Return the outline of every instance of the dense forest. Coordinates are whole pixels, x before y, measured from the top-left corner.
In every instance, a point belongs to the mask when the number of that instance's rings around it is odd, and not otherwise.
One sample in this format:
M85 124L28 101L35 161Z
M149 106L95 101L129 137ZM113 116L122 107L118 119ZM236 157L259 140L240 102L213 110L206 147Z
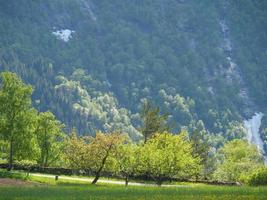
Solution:
M168 124L168 114L160 114L160 109L148 101L144 102L140 115L142 123L140 130L142 137L139 141L133 142L126 132L119 130L105 133L97 130L95 136L78 136L74 128L69 135L63 131L64 126L50 111L40 112L33 108L31 99L33 90L31 86L24 83L15 73L3 72L0 76L1 83L0 92L0 163L2 168L5 163L8 171L13 170L15 165L29 172L35 168L55 170L54 173L59 174L56 170L63 169L72 173L95 176L91 183L95 185L104 172L110 176L118 176L125 179L126 187L130 179L136 178L155 181L160 187L164 181L180 180L187 181L232 181L232 184L239 184L263 185L267 184L267 169L264 165L264 158L256 145L250 143L245 139L234 139L226 143L217 150L211 146L209 141L204 132L196 129L192 132L184 130L175 135L169 132L171 128Z
M267 53L266 14L267 2L259 0L249 1L222 0L218 1L208 0L137 0L133 1L127 0L56 0L36 1L22 0L18 3L14 0L0 0L0 70L16 72L27 83L33 85L33 106L40 112L50 111L66 125L64 129L68 134L74 127L80 135L95 135L97 130L108 132L119 130L128 134L133 141L142 140L142 119L141 112L143 103L149 101L161 108L161 114L168 113L168 123L173 134L186 130L191 134L196 130L203 133L212 147L219 149L229 140L246 138L247 131L243 121L251 119L255 113L263 113L260 128L261 138L266 141L267 135L267 67Z

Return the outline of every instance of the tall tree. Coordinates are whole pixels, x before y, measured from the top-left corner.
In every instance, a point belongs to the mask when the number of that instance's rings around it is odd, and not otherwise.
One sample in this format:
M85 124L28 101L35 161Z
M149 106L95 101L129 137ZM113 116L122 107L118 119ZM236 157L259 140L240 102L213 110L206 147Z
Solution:
M209 155L210 146L207 140L204 136L205 132L203 131L194 130L190 137L190 139L192 143L193 156L196 157L198 157L200 159L200 163L203 169L204 176L206 176L206 167ZM198 179L198 176L201 174L196 174L196 179Z
M64 126L61 122L56 119L54 115L50 112L43 112L45 113L40 113L38 117L38 122L36 130L37 141L40 148L40 156L38 162L41 166L46 167L57 160L59 158L62 148L62 143L64 135L63 134L62 129Z
M21 158L27 153L28 158L34 154L27 150L34 147L34 143L33 132L36 120L36 111L32 108L31 101L32 90L31 86L24 84L20 78L14 73L8 72L2 72L0 76L1 77L0 94L0 133L4 141L7 141L9 144L9 165L8 169L11 170L13 166L14 154Z
M160 108L158 107L154 107L151 102L147 101L145 101L143 105L141 113L141 117L143 124L141 128L141 132L144 138L144 142L146 143L149 138L154 134L157 132L161 133L159 132L169 131L170 128L169 127L167 124L168 114L165 114L161 115L160 112Z

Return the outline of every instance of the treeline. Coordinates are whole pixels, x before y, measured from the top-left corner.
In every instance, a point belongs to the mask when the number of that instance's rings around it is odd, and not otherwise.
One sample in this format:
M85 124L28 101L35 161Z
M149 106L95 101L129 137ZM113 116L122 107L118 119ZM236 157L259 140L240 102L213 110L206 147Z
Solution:
M55 117L51 112L39 112L33 108L31 103L32 87L24 83L16 74L8 72L1 73L0 92L0 156L1 162L8 162L8 169L12 170L14 162L34 164L44 167L52 166L57 167L65 167L77 170L89 171L95 175L93 185L97 182L103 171L123 176L128 184L129 178L134 176L147 177L152 178L159 186L164 181L173 178L197 180L208 180L237 181L248 182L252 180L256 183L262 183L262 181L257 181L259 176L261 179L264 175L258 175L259 169L261 174L265 174L263 160L256 146L250 145L244 140L232 140L219 149L212 148L209 142L203 133L196 128L190 133L183 129L179 134L170 134L170 127L167 122L168 114L160 114L160 109L154 106L149 102L144 102L141 114L142 126L140 130L143 136L138 142L134 142L125 134L120 130L108 133L104 133L97 131L95 136L78 136L74 128L70 134L64 133L64 125L59 121Z

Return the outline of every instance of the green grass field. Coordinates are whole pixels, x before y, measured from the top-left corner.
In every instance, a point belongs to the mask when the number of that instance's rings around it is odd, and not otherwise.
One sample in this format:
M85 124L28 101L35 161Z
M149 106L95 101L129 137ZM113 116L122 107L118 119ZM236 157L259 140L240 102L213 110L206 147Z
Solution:
M198 184L189 184L188 187L179 187L175 188L173 187L167 188L163 187L139 186L131 186L127 188L120 186L109 184L100 184L95 186L82 182L60 180L56 182L52 178L30 177L31 181L42 183L43 184L36 184L29 186L0 186L0 199L7 200L11 199L22 200L35 200L39 199L56 200L66 200L71 199L84 200L103 199L126 200L152 199L175 200L179 199L184 200L230 200L252 200L256 199L263 200L267 200L267 187L230 186L211 186ZM24 176L16 174L11 176L14 178L20 178ZM7 173L3 175L7 178Z
M131 199L135 200L144 199L163 199L170 200L174 199L191 200L204 200L217 199L228 200L232 199L237 200L251 200L256 199L267 200L267 188L261 187L254 188L250 187L225 187L211 186L187 188L163 188L141 187L130 187L126 188L122 186L102 185L95 186L87 185L74 185L70 184L68 185L60 184L62 185L50 186L39 186L9 187L0 187L0 198L5 200L16 199L34 200L39 199L56 200L79 199L112 199L116 200L123 199L127 200Z

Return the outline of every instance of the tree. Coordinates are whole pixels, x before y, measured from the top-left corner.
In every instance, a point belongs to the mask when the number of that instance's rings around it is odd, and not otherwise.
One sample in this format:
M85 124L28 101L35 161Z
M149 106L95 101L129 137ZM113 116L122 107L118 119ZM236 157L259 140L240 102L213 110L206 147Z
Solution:
M117 149L117 146L122 145L125 141L126 137L121 134L115 132L115 133L106 134L99 132L97 132L95 137L85 137L79 138L74 132L67 143L65 151L65 155L70 166L74 168L79 169L89 170L95 174L95 177L91 184L96 184L101 175L101 173L104 168L107 169L113 164L115 163L114 158L114 154Z
M73 169L86 169L86 164L88 161L86 160L90 160L90 159L87 154L88 143L87 143L85 138L76 136L78 135L75 129L73 129L71 133L70 137L68 137L65 143L64 154L64 156L66 160L67 165Z
M219 150L219 154L221 155L221 163L219 164L217 169L215 173L215 178L220 179L218 180L237 181L244 181L249 177L247 176L253 172L253 171L261 166L263 166L263 159L258 150L256 146L252 144L249 144L247 141L243 140L236 139L227 143Z
M124 144L118 145L114 155L116 162L118 166L118 170L125 178L125 185L128 186L129 179L130 175L133 175L137 166L136 163L137 151L137 147L136 145L131 143L126 143L128 144Z
M168 114L161 115L159 107L154 107L149 101L145 101L141 112L141 118L143 122L143 125L141 129L141 132L144 138L144 143L146 143L149 138L154 134L157 132L160 133L160 132L169 131L170 128L169 127L167 124Z
M207 141L205 137L204 139L204 131L202 131L194 130L190 137L190 140L192 143L193 156L199 158L200 160L200 164L204 170L204 176L206 176L205 170L207 166L206 167L209 156L209 154L210 146ZM198 179L199 174L196 174L196 179Z
M15 154L18 158L22 158L26 155L29 160L34 155L33 151L29 150L34 148L36 144L33 135L36 118L37 115L35 110L31 107L31 100L32 90L31 86L24 84L20 78L14 73L8 72L3 72L0 76L1 77L0 94L0 133L3 140L9 142L9 165L8 169L11 170L13 167L14 156Z
M164 180L168 178L180 177L187 178L192 176L193 173L194 175L198 169L199 171L199 159L192 156L192 146L189 140L186 132L183 132L178 135L173 135L170 133L164 132L166 133L157 133L142 146L139 147L139 150L137 160L138 165L137 169L141 174L145 174L150 177L154 179L158 185L161 185Z
M65 143L64 142L65 146L64 151L64 156L66 160L67 165L73 169L86 169L86 164L88 161L86 160L90 159L88 156L87 152L88 146L87 138L82 137L78 137L77 134L76 130L74 129L71 134L69 138L68 137Z
M95 173L95 177L93 181L92 180L92 184L96 184L100 176L102 171L111 155L116 151L118 145L120 145L124 143L126 139L122 134L118 133L104 134L100 132L98 132L95 137L91 137L90 142L89 148L88 155L90 158L90 162L88 163L88 167Z
M46 167L57 160L59 158L62 148L62 143L64 136L62 130L64 126L61 122L56 119L54 115L50 112L43 112L45 113L40 113L38 117L38 121L36 131L37 141L40 148L40 157L38 161L38 162L41 166Z

